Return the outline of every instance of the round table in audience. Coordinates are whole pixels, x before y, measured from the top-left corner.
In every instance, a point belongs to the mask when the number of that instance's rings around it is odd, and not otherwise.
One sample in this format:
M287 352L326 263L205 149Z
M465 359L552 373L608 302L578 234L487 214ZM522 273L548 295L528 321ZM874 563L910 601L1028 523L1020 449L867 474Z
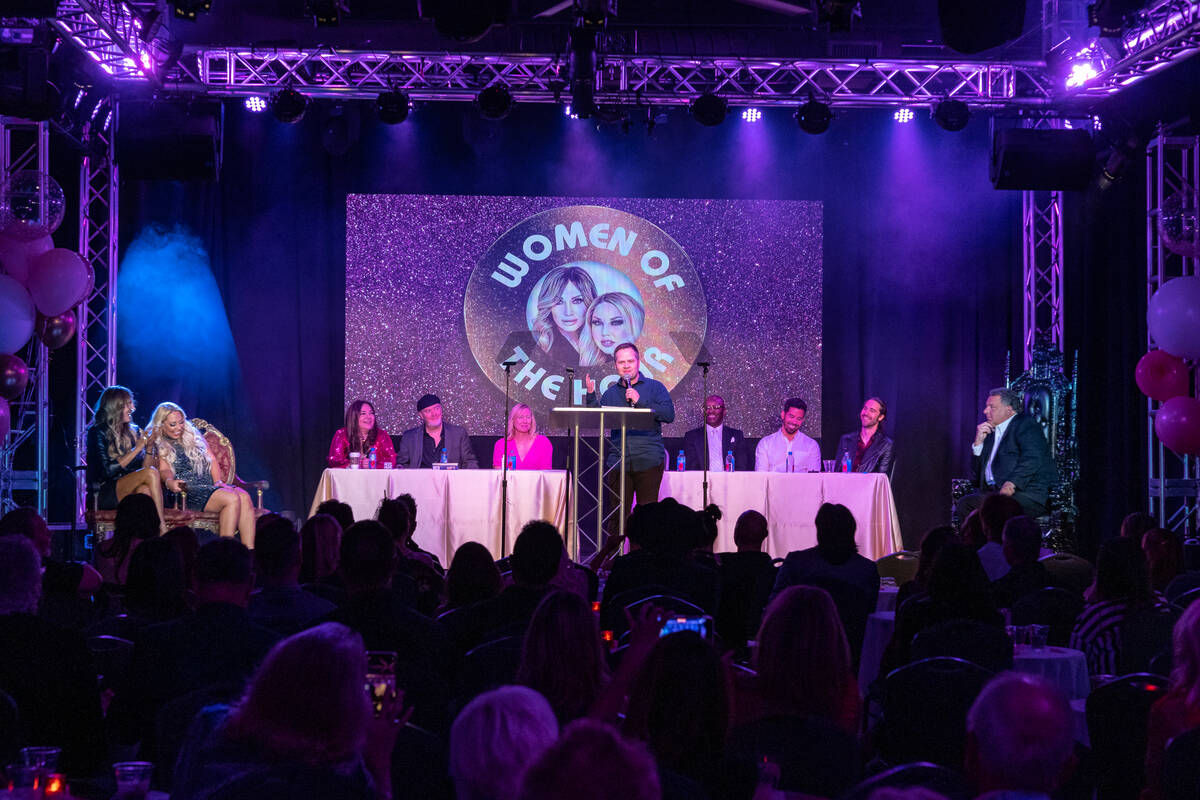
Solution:
M1036 648L1022 644L1014 647L1014 670L1039 675L1058 686L1070 700L1077 700L1086 698L1090 691L1090 682L1085 654L1081 651L1069 648L1054 646Z
M868 689L877 677L883 653L891 639L895 624L895 611L878 611L868 616L860 660L859 683L860 692L865 696Z
M896 609L896 604L899 588L895 583L882 583L878 592L876 612L894 612Z

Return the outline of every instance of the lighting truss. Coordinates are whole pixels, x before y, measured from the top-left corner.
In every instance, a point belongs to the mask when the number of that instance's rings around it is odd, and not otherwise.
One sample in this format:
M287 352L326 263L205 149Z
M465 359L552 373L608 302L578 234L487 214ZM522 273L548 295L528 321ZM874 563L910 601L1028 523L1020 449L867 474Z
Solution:
M1162 69L1200 52L1200 0L1165 0L1140 13L1136 27L1126 32L1122 38L1125 56L1087 82L1080 93L1086 95L1101 95L1114 93Z
M52 23L65 38L91 57L104 72L120 81L146 81L158 86L166 82L177 83L181 80L194 80L193 70L188 69L186 62L172 66L168 75L160 75L160 67L169 57L171 45L166 28L145 32L143 20L149 18L138 6L128 0L63 0Z
M597 75L596 100L602 103L638 101L659 104L685 104L704 92L718 93L732 104L794 105L812 93L840 106L890 106L900 104L928 104L949 96L980 106L1040 105L1051 101L1051 82L1043 77L1041 65L970 62L938 63L907 61L856 62L821 60L727 59L606 55ZM557 102L567 86L567 61L556 56L530 55L362 52L358 51L261 51L211 48L197 53L201 84L210 92L237 96L289 85L311 96L370 97L389 88L403 90L416 100L471 100L480 89L497 82L505 83L519 102Z

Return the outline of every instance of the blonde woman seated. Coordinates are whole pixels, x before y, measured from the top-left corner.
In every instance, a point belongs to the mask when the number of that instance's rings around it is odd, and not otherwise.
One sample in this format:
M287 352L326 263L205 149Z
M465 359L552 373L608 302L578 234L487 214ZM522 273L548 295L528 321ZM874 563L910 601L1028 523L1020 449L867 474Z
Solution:
M511 409L508 420L506 437L496 442L493 454L493 467L501 470L505 457L516 459L515 464L510 461L509 469L546 470L551 469L553 452L551 443L547 437L536 432L536 421L531 409L527 404L517 403Z
M215 512L219 514L218 526L221 537L232 537L236 530L247 547L253 548L255 525L254 508L249 493L226 483L218 464L211 456L202 434L186 417L182 409L174 403L164 402L155 409L151 425L158 457L158 470L171 498L178 494L185 493L186 509L194 511Z
M153 428L144 431L132 422L132 414L136 407L132 393L126 387L115 385L106 388L96 403L93 420L86 433L87 477L89 488L97 493L96 505L100 509L115 509L121 499L135 492L149 495L153 500L161 520L163 516L163 498L161 485L155 463L144 459L146 446L152 441Z

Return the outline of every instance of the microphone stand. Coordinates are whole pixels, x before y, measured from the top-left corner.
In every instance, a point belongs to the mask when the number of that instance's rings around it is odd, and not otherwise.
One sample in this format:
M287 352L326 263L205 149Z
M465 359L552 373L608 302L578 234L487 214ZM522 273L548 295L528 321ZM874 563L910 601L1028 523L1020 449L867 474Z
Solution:
M706 409L702 409L702 420L701 431L703 435L703 459L702 498L702 509L708 506L708 472L710 457L707 430ZM707 378L711 362L696 362L702 369L702 379L703 395L702 404L707 402Z
M509 461L507 433L507 427L510 410L510 386L511 368L518 362L512 361L505 361L501 365L505 372L505 397L504 420L502 427L503 454L502 471L502 490L501 494L502 502L501 525L500 537L501 541L501 559L507 557L506 541L507 521L507 476Z

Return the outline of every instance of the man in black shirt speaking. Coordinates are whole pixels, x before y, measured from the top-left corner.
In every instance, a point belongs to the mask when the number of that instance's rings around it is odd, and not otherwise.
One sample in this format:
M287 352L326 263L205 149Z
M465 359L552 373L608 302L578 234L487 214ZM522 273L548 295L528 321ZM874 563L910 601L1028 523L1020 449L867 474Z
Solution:
M625 467L625 505L620 512L627 518L635 495L639 505L657 502L664 468L665 452L661 424L673 422L675 415L673 402L664 384L640 374L640 352L634 344L626 342L618 345L613 351L619 380L596 398L596 383L590 374L585 376L586 396L585 401L588 406L625 406L649 409L655 414L651 428L626 430ZM619 428L612 430L606 457L606 469L616 466L621 456L621 433ZM619 494L619 472L612 472L607 480L611 489Z

